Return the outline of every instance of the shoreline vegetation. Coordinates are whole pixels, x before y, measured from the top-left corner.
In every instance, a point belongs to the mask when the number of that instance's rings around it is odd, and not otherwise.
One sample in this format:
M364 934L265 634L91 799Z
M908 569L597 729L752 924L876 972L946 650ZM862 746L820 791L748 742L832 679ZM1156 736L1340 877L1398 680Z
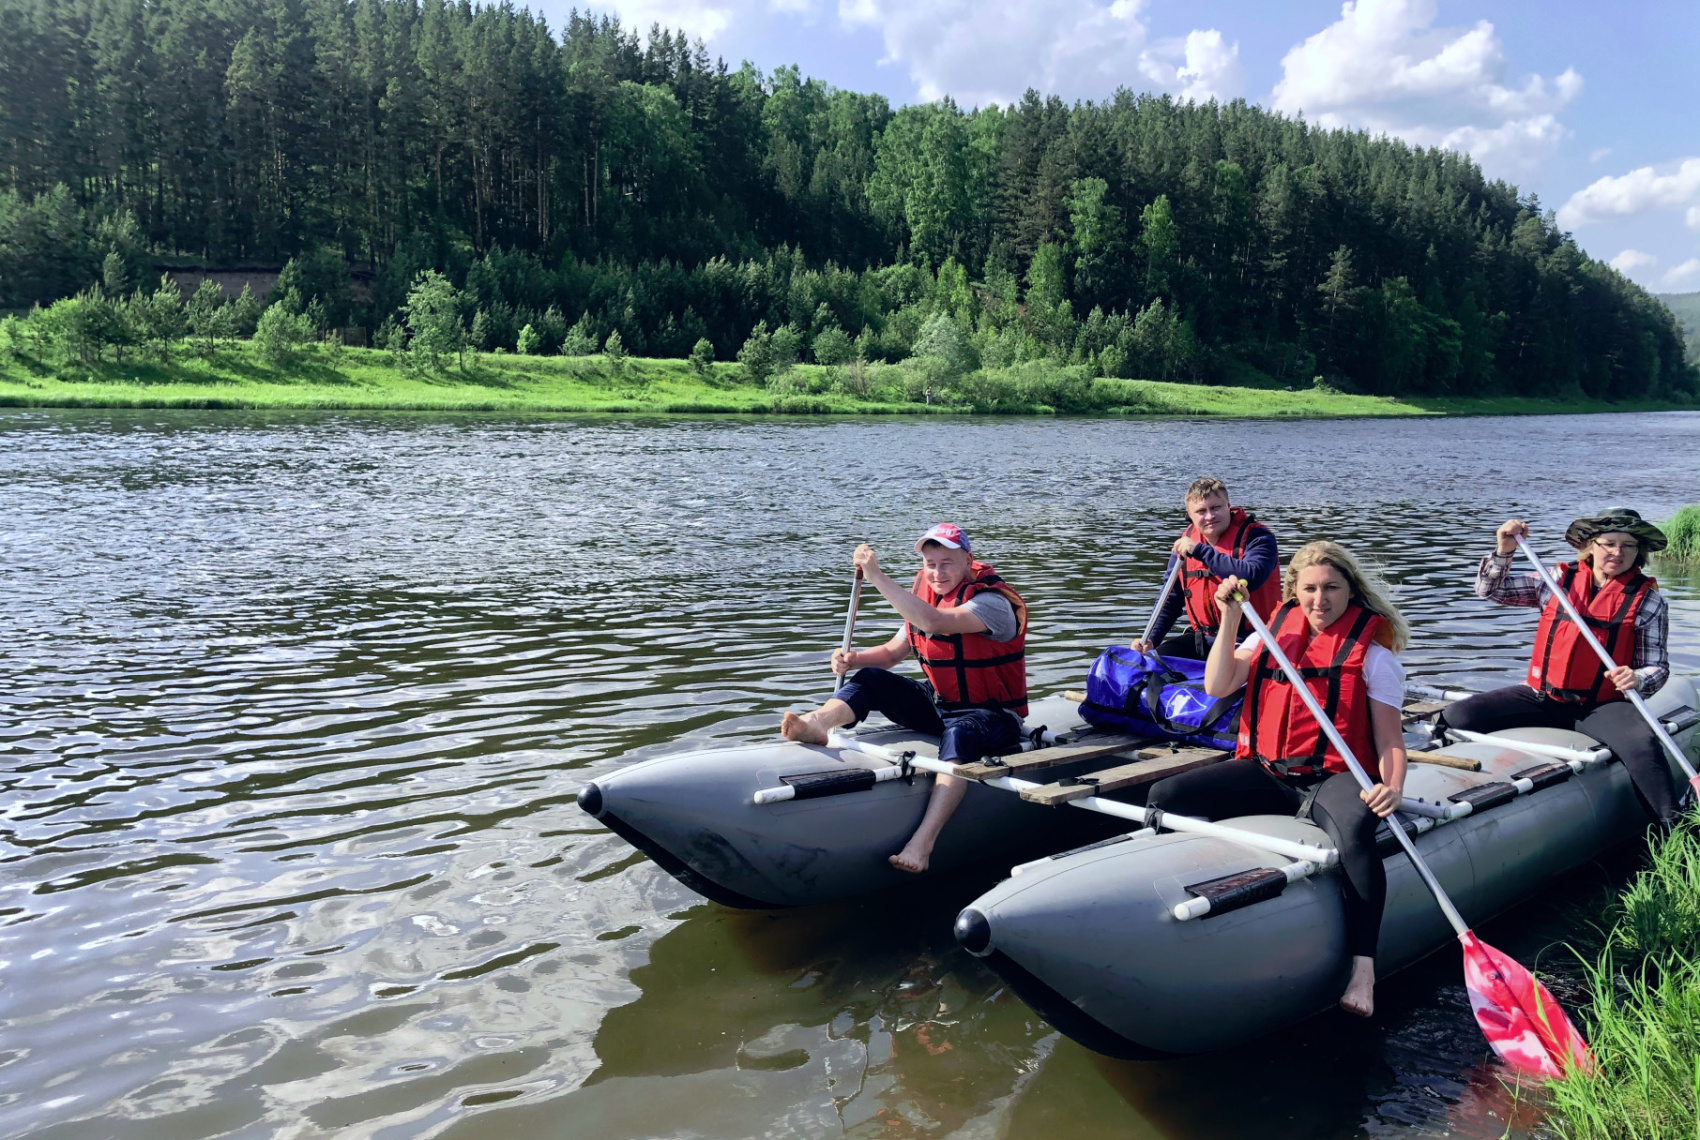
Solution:
M1583 962L1588 1004L1578 1010L1597 1066L1590 1076L1577 1072L1549 1085L1553 1130L1565 1140L1647 1140L1700 1135L1700 817L1692 814L1670 833L1654 842L1646 864L1603 916L1609 927L1604 946Z
M427 371L388 351L321 345L288 364L267 364L252 343L234 342L209 355L179 354L169 361L53 365L20 352L0 353L0 407L451 411L552 413L813 415L1056 414L1254 418L1307 418L1588 413L1693 409L1700 404L1646 400L1615 403L1585 398L1372 396L1339 391L1325 385L1268 388L1093 377L1088 368L1038 361L947 378L920 368L886 364L796 365L756 382L742 365L599 355L580 357L468 354L462 366Z

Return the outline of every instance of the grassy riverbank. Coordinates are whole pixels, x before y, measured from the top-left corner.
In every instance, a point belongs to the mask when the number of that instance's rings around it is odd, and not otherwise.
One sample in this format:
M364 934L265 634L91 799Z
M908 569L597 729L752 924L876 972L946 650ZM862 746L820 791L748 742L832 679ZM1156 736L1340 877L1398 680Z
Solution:
M318 352L284 368L267 367L247 343L223 347L209 359L181 354L170 363L149 362L66 367L0 355L0 407L67 407L451 410L538 412L811 414L1033 414L1080 413L1271 418L1308 418L1453 414L1528 414L1672 409L1680 405L1524 398L1446 399L1375 397L1308 388L1287 390L1093 378L1084 369L1037 362L930 385L916 368L881 365L842 369L800 364L761 385L751 384L738 364L711 364L700 374L684 360L480 355L438 373L405 369L387 352L354 348Z
M1598 1066L1593 1076L1574 1075L1552 1085L1554 1130L1567 1140L1655 1140L1700 1136L1700 819L1693 817L1654 847L1649 865L1623 893L1608 918L1613 925L1607 944L1588 971L1592 1001L1578 1013Z

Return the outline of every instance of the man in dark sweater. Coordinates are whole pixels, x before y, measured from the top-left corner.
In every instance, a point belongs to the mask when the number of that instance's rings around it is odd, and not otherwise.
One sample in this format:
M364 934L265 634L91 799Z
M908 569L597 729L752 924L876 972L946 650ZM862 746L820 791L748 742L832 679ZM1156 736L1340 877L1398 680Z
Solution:
M1194 480L1187 490L1184 504L1191 523L1172 547L1164 579L1180 564L1182 576L1159 614L1149 640L1135 640L1132 649L1204 660L1220 626L1220 613L1215 602L1215 590L1226 577L1237 577L1249 585L1251 607L1267 622L1281 602L1278 547L1274 534L1246 510L1231 506L1225 484L1218 478L1206 476ZM1188 616L1189 628L1164 640L1183 610Z

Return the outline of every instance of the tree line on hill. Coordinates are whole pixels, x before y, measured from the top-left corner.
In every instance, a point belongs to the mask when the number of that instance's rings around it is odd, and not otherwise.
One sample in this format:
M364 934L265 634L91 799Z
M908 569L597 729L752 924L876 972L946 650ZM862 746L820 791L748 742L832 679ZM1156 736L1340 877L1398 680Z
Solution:
M1687 360L1693 364L1700 364L1700 292L1654 294L1672 313L1687 344Z
M1242 103L1195 105L1128 93L1072 106L1031 92L1014 106L965 110L948 101L892 109L883 97L838 90L787 69L727 68L681 34L654 29L644 41L612 21L574 13L558 33L524 9L430 0L0 0L0 307L25 308L88 290L87 299L149 296L161 262L288 264L272 303L320 328L362 323L387 343L424 272L446 275L472 348L555 351L619 341L634 354L686 356L702 342L728 360L761 334L795 344L799 356L899 360L935 348L969 369L1044 360L1083 365L1099 375L1340 386L1381 394L1695 396L1700 385L1671 314L1647 293L1578 248L1538 206L1458 154L1307 125ZM370 290L353 290L349 265L372 268Z

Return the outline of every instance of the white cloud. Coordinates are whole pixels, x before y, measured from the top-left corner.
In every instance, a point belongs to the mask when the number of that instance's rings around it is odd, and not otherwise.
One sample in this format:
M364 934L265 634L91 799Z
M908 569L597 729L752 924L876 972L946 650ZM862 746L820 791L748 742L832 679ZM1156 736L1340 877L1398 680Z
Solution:
M1615 257L1609 260L1609 264L1620 272L1627 276L1632 276L1639 270L1655 266L1659 260L1656 256L1634 249L1624 249Z
M1613 148L1609 147L1599 147L1592 151L1589 156L1589 163L1597 163L1607 157L1613 152Z
M1675 291L1684 291L1700 287L1700 258L1691 258L1667 272L1661 282L1666 288Z
M1496 175L1526 176L1537 170L1568 133L1555 114L1581 93L1582 77L1570 68L1552 80L1531 74L1519 87L1504 84L1505 56L1492 24L1482 20L1469 29L1435 29L1435 0L1357 0L1343 4L1340 19L1289 50L1282 62L1283 74L1271 96L1271 107L1290 114L1304 113L1310 121L1326 127L1353 127L1398 136L1419 145L1452 147L1468 151Z
M1686 210L1686 220L1690 228L1700 229L1700 158L1689 158L1662 173L1653 166L1642 167L1623 175L1603 177L1572 195L1557 214L1560 224L1568 228L1655 211Z
M1015 102L1029 87L1066 98L1107 99L1118 87L1135 84L1142 75L1162 90L1195 100L1230 98L1244 91L1237 44L1227 46L1218 31L1195 31L1184 38L1150 46L1141 13L1145 0L1004 0L990 5L976 0L838 0L839 18L845 26L875 28L882 36L888 63L905 67L921 99L932 100L948 94L965 106Z
M618 17L624 29L645 35L654 23L669 31L683 29L693 37L699 37L705 41L712 41L726 31L740 14L754 14L735 12L735 3L712 3L707 0L616 0L606 8Z
M1140 53L1140 72L1161 90L1173 93L1182 99L1203 103L1213 98L1224 102L1244 95L1245 73L1240 63L1238 42L1228 46L1218 30L1193 30L1183 39L1165 40Z
M1139 17L1140 0L1119 0L1107 6L1088 0L1042 0L991 7L971 0L839 0L839 15L845 25L876 28L883 37L888 62L905 66L922 99L933 100L948 94L964 105L1014 101L1027 87L1065 96L1106 95L1135 68L1146 41L1146 29Z

